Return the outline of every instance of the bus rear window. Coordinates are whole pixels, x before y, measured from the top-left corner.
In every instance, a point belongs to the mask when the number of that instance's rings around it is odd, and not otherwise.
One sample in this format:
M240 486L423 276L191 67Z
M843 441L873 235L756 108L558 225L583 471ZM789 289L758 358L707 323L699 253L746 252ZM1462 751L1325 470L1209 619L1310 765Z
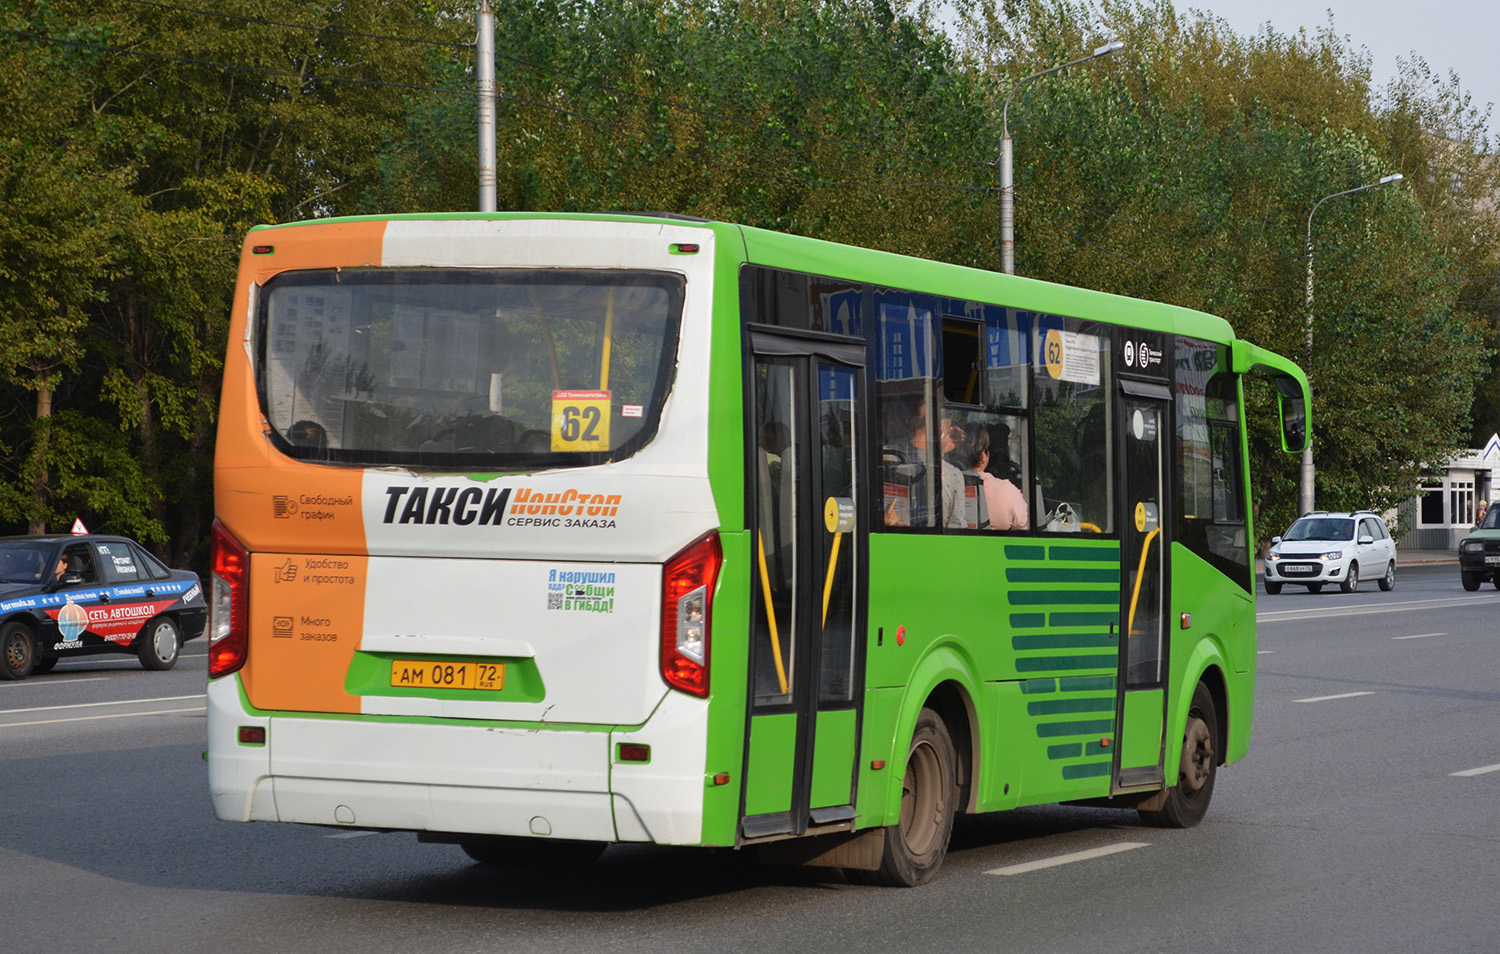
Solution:
M650 272L489 269L343 269L284 273L268 282L261 294L258 327L260 400L279 449L295 457L338 464L509 470L580 466L629 457L654 435L675 361L684 287L681 276Z

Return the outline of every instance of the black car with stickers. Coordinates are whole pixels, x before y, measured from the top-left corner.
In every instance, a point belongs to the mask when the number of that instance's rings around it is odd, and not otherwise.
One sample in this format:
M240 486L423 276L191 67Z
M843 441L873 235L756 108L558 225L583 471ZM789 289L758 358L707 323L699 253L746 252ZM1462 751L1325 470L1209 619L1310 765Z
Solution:
M0 679L15 680L50 671L60 659L107 653L134 653L147 670L167 670L176 664L182 643L203 635L208 610L199 577L194 572L170 569L132 540L123 537L85 534L0 538Z

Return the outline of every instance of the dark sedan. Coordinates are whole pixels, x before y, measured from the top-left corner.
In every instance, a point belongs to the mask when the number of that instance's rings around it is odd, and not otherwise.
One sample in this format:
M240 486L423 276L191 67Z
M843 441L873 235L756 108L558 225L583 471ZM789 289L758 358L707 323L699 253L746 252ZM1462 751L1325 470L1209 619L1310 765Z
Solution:
M1490 581L1500 590L1500 504L1489 509L1477 526L1460 542L1459 551L1461 581L1465 590L1476 591L1484 581Z
M50 671L60 659L104 653L132 653L147 670L167 670L176 663L182 643L203 635L208 610L199 578L192 571L171 570L133 541L123 537L84 534L0 538L0 679L15 680Z

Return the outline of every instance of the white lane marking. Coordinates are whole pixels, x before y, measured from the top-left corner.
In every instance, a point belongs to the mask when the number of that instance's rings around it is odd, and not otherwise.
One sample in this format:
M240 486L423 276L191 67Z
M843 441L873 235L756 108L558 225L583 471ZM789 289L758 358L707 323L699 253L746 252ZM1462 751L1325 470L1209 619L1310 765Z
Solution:
M1500 771L1500 764L1455 772L1450 774L1455 777L1471 777L1490 773Z
M0 715L28 712L50 711L91 707L95 707L189 700L206 698L206 694L196 694L180 696L112 701L108 702L77 704L0 710Z
M1275 651L1267 650L1261 650L1256 654L1261 655L1266 655L1273 654Z
M1066 854L1036 861L989 870L985 874L1006 876L1022 874L1065 864L1093 859L1137 848L1148 847L1150 843L1124 842L1118 844Z
M206 712L206 706L188 708L159 710L129 713L116 713L100 715L13 723L5 722L0 722L0 729L16 727L123 718L164 714L172 714Z
M1399 640L1420 639L1424 638L1446 636L1446 633L1439 632L1437 633L1430 633L1410 635L1406 636L1392 637L1393 640Z
M40 678L19 683L11 683L10 685L16 687L31 687L61 684L61 680L57 680L57 676L66 675L66 671L55 673L52 677L44 679ZM84 682L95 681L107 681L110 677L104 676L66 679L66 685L71 685Z
M1375 694L1370 691L1360 691L1333 695L1300 699L1294 701L1298 703L1309 703L1338 700L1370 695Z
M378 832L368 831L356 831L352 832L345 832L329 835L328 838L333 839L350 839L369 836L379 834Z
M1335 603L1322 607L1272 611L1257 614L1257 623L1269 624L1321 618L1381 614L1393 612L1421 610L1435 608L1477 605L1473 599L1444 598L1439 599L1413 600L1341 607Z

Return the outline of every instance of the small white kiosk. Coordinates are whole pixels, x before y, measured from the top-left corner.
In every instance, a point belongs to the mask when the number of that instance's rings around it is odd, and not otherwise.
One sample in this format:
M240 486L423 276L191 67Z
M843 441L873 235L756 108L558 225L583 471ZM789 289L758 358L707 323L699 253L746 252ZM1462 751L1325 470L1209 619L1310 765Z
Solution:
M1401 538L1401 549L1453 550L1471 529L1480 512L1479 504L1490 505L1496 497L1495 475L1500 469L1500 435L1492 435L1483 449L1465 451L1450 461L1444 474L1432 474L1423 483L1417 496L1399 505L1398 518L1406 532Z

